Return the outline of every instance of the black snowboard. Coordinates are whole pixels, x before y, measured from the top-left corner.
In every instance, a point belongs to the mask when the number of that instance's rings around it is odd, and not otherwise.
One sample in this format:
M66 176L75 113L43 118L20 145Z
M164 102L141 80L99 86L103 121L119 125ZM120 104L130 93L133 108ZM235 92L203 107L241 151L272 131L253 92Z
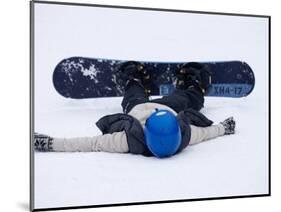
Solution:
M118 67L125 61L119 60L102 59L78 57L73 57L62 60L56 67L53 74L53 84L58 93L67 98L81 99L86 98L109 97L122 96L124 91L124 83L118 76ZM241 97L249 95L253 89L255 84L255 79L253 71L247 63L239 61L224 61L220 62L203 62L209 69L211 73L212 83L210 88L205 96L230 97ZM175 88L175 72L182 64L188 62L153 62L141 61L151 73L153 81L153 86L151 95L169 95Z

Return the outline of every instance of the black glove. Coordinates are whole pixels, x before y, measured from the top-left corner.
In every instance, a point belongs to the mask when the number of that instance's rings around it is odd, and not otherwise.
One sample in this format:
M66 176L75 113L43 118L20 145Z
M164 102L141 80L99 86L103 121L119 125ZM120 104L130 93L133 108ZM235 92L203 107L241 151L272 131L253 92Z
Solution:
M235 132L235 124L236 124L234 119L232 118L234 117L230 117L228 118L222 122L221 123L224 127L225 131L225 135L234 134Z
M36 151L51 151L53 150L52 146L53 142L52 143L53 139L53 138L47 135L42 134L34 133L34 147Z

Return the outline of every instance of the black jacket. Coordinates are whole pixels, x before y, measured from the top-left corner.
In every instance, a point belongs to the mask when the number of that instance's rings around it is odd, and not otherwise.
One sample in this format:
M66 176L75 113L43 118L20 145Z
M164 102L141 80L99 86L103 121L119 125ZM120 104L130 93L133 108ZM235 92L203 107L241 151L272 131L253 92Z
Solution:
M143 128L140 122L135 118L127 114L117 113L118 114L108 115L103 117L96 123L97 127L101 130L103 134L110 134L116 132L125 131L127 136L127 140L130 153L137 154L141 154L147 156L152 156L152 154L148 148L146 144L145 139ZM184 149L184 148L188 146L190 140L191 132L190 124L202 127L210 126L213 122L205 117L204 115L197 111L192 109L188 109L179 113L177 117L179 124L181 129L182 139L180 146L177 153Z

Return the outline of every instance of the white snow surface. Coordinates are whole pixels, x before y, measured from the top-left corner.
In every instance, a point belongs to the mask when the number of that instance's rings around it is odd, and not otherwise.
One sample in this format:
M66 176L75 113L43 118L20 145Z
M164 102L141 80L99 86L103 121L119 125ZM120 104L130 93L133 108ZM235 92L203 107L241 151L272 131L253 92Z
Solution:
M92 136L101 134L94 123L104 115L123 112L120 105L122 98L104 98L77 100L64 98L55 91L52 82L52 73L56 64L65 57L78 56L121 59L133 59L159 61L176 61L185 60L194 61L245 60L255 72L256 85L252 94L244 98L224 98L206 97L205 106L201 112L217 123L230 116L235 118L237 125L236 135L225 136L196 145L187 147L183 152L170 158L162 159L129 154L97 153L35 153L35 208L44 208L91 205L169 200L261 194L268 193L268 65L267 54L268 46L267 21L261 18L160 12L112 9L36 4L35 13L35 116L35 131L57 137Z

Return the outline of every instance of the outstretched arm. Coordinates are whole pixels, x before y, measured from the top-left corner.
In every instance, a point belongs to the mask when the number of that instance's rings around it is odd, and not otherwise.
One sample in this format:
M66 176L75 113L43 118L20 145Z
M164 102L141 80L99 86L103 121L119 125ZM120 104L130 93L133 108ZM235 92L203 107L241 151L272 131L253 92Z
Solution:
M208 127L199 127L191 125L191 134L190 145L201 143L201 142L215 138L219 136L227 135L236 133L235 132L235 122L232 116L219 124L210 126Z
M126 135L124 131L119 132L97 136L89 137L64 138L53 138L49 136L35 133L34 138L34 144L35 150L40 151L44 151L67 152L99 152L99 151L115 153L125 153L129 151L127 141Z

